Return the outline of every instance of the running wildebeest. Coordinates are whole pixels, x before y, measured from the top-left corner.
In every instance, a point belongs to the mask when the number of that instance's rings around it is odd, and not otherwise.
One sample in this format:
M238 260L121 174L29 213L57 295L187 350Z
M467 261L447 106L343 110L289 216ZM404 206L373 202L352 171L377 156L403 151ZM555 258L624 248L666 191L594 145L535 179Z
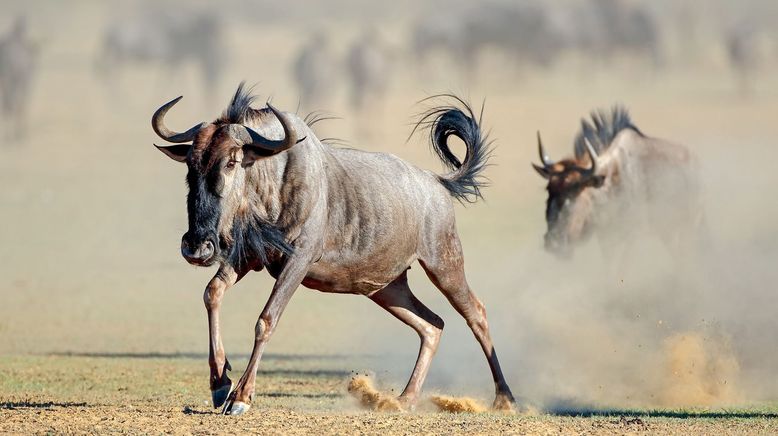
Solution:
M644 135L634 124L625 108L615 107L610 114L602 112L592 114L592 123L582 119L582 128L575 140L575 157L553 162L546 152L538 132L538 150L542 165L532 164L535 170L548 181L547 190L545 247L550 251L562 255L571 255L573 245L595 233L604 244L619 244L626 234L616 229L632 232L642 223L659 234L669 244L681 244L690 240L702 219L695 161L689 150L682 146Z
M113 79L123 70L132 65L155 65L171 71L179 69L188 64L193 64L199 71L205 93L206 101L211 100L226 65L226 45L223 40L222 23L219 17L210 10L197 11L178 8L174 10L162 7L144 11L136 16L122 16L110 23L102 37L100 49L96 61L97 72L106 79Z
M5 135L9 140L17 141L25 137L31 87L37 65L38 49L29 38L26 18L18 17L9 32L0 39L0 98L2 102L2 114L6 128Z
M496 387L495 408L512 408L513 397L501 371L488 328L484 307L469 287L464 274L462 249L456 230L452 199L475 202L481 195L480 177L488 156L488 145L470 108L460 100L465 112L449 105L429 111L419 123L430 128L432 148L452 172L442 175L419 169L392 155L332 147L320 141L304 120L270 106L259 110L251 108L253 98L241 83L224 114L213 122L203 122L179 134L164 125L165 114L181 97L162 105L153 115L152 126L158 136L176 145L157 147L168 157L187 164L189 230L182 236L181 253L189 263L199 266L220 265L204 294L210 329L210 384L214 406L224 405L224 414L242 414L250 408L260 358L288 302L300 284L318 291L364 295L415 330L421 338L419 355L409 381L399 399L412 406L418 396L443 330L443 321L415 297L407 284L407 271L417 259L433 283L465 319L486 355ZM266 269L277 280L256 324L254 346L245 372L234 387L226 372L230 369L220 337L219 309L224 292L252 270ZM463 161L453 155L446 142L452 134L465 142L467 151Z

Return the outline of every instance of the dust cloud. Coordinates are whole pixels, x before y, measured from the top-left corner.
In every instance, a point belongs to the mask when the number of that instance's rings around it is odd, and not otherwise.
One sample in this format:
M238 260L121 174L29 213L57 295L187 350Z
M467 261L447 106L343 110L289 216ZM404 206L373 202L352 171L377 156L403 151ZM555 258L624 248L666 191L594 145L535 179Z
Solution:
M679 333L665 339L663 350L665 361L661 378L663 385L660 389L660 404L668 407L683 406L712 406L739 402L742 398L739 392L740 366L727 341L715 341L695 333Z
M578 247L572 259L560 259L541 251L543 227L537 227L536 241L506 254L491 271L505 275L497 277L482 269L470 281L486 302L495 343L515 394L524 402L551 412L636 408L735 407L768 401L776 395L775 371L778 361L773 334L778 328L775 310L777 273L773 264L778 255L775 224L763 216L776 216L776 203L768 204L753 183L775 185L778 179L761 174L757 183L751 176L734 177L737 168L747 167L744 155L732 152L725 164L720 151L702 154L706 226L699 231L708 232L704 244L680 251L650 228L628 225L610 229L625 246L602 245L596 237ZM466 347L471 354L445 347L435 360L444 376L433 380L435 388L463 390L466 385L488 398L486 368L474 347ZM463 328L446 339L461 346L473 340ZM767 165L750 164L752 172L768 171ZM539 202L533 211L542 216L543 204Z
M465 397L453 397L442 395L432 395L429 400L438 408L439 411L454 413L482 413L487 411L488 409L476 399Z
M398 412L406 410L395 396L383 393L375 388L373 380L367 376L358 375L351 378L348 384L347 390L359 403L365 409L382 412Z
M402 404L393 393L383 392L377 388L374 377L359 374L351 377L347 386L347 391L356 401L359 407L363 409L378 412L406 412L410 410ZM416 407L451 413L483 413L490 410L477 399L466 397L455 397L443 395L422 396Z

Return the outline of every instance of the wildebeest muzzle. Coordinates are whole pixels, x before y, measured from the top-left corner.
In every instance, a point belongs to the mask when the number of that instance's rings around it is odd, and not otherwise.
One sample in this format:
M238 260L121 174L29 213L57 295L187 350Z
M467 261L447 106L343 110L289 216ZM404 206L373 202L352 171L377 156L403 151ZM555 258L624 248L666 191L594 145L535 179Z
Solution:
M183 234L181 245L181 253L188 263L197 266L209 266L213 264L216 258L217 240L214 234L199 236L194 235L190 232Z

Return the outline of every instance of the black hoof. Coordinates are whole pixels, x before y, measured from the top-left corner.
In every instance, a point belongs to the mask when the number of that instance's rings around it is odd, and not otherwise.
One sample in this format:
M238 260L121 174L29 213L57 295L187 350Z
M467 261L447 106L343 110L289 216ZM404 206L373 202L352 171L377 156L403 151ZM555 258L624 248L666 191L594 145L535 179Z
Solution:
M218 408L224 405L231 392L232 388L232 384L226 385L212 392L212 399L214 408Z

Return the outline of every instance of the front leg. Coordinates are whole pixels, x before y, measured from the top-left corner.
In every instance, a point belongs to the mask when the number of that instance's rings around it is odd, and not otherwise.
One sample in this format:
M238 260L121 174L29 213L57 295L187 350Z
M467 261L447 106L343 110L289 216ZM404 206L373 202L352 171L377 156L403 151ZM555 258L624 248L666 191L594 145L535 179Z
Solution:
M231 266L222 266L206 287L203 297L208 316L209 334L209 350L210 386L214 408L221 407L226 400L233 384L226 373L231 368L225 354L220 333L219 316L219 311L222 299L227 289L233 285L244 276L246 272L238 274Z
M255 327L255 340L253 349L246 369L224 407L223 414L240 415L249 410L251 401L254 395L256 376L260 359L265 347L276 327L280 317L295 291L304 278L310 268L312 256L308 250L297 249L293 255L289 258L277 279L267 303L262 311Z

